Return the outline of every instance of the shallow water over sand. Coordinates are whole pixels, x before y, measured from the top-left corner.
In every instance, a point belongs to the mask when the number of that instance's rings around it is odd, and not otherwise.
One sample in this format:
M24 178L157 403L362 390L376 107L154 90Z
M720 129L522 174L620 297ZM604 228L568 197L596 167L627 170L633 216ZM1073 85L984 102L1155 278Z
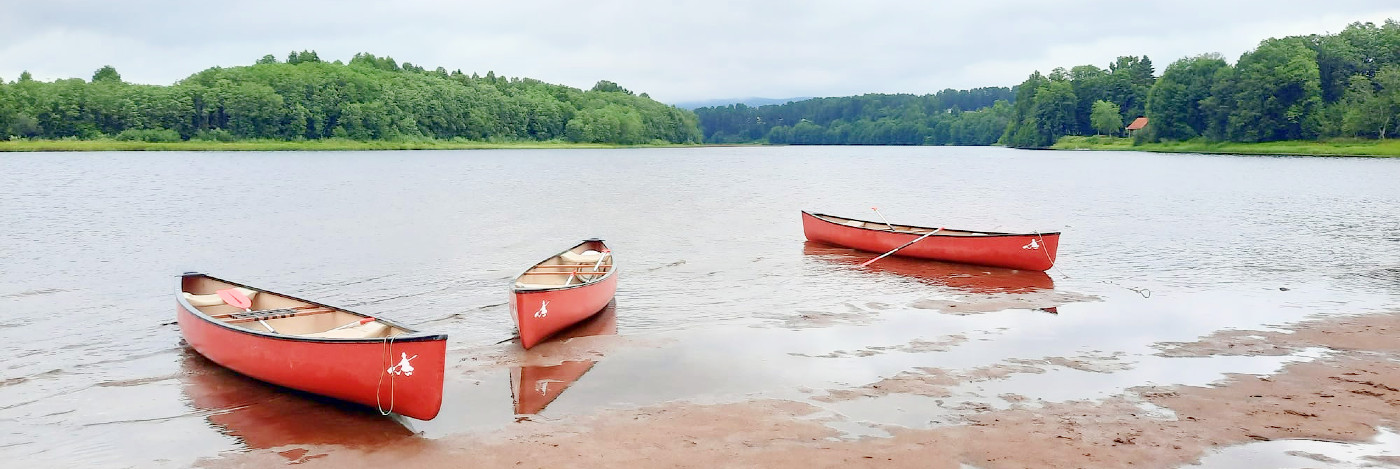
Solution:
M885 435L889 425L918 428L952 424L970 407L1101 398L1144 384L1209 384L1229 373L1266 373L1310 355L1169 358L1159 353L1161 342L1190 341L1221 329L1260 329L1318 316L1400 308L1400 160L1043 152L988 148L774 147L604 150L268 153L125 153L7 154L0 157L0 329L0 457L42 465L179 466L256 449L278 449L294 462L304 445L383 446L669 402L721 403L770 398L804 401L828 411L846 438ZM397 422L366 410L264 385L214 366L181 345L172 307L177 274L192 270L348 308L451 336L443 412L435 420ZM804 209L871 220L873 204L895 223L1006 231L1063 231L1058 265L1047 274L889 258L859 269L871 255L803 241L798 213ZM523 268L587 236L607 239L622 269L612 331L522 351L514 342L506 305L507 282ZM925 367L957 371L959 380L943 399L897 393L839 394ZM536 413L519 414L511 374L566 365L552 370L556 395Z

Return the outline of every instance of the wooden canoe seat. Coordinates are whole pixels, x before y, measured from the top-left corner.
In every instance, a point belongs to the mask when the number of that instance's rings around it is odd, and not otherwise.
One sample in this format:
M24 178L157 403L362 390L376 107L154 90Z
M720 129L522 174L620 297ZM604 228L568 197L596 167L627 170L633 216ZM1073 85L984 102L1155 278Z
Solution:
M193 306L200 307L224 305L225 301L216 294L194 295L187 292L183 292L184 298ZM233 288L242 293L251 300L258 291L240 287Z
M329 308L318 306L314 306L307 308L286 308L263 310L245 311L247 312L237 311L229 314L213 316L215 318L221 319L230 323L237 323L294 317L302 317L310 315L322 314L335 312L336 310Z
M865 222L857 220L846 220L843 224L847 226L863 228L865 224Z
M595 264L605 257L605 253L590 250L583 253L576 253L569 251L564 253L559 256L562 261L567 263L584 264Z
M314 333L299 334L304 337L327 338L366 338L385 337L390 330L388 325L375 321L364 324L337 330L332 330Z

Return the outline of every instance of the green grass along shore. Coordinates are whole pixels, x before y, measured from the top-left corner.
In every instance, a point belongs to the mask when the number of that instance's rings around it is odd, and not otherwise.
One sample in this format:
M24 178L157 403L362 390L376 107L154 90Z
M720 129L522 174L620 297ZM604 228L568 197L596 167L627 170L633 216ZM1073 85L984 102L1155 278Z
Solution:
M704 146L676 144L627 145L584 143L557 141L496 142L468 141L362 141L346 139L332 139L293 141L271 140L250 140L226 142L197 140L173 142L122 141L109 139L85 140L18 140L0 141L0 152L120 151L351 151L406 150L505 149L563 149ZM1349 139L1318 141L1286 141L1254 143L1207 142L1197 141L1133 144L1132 138L1099 136L1065 136L1049 148L1058 150L1136 151L1182 153L1257 155L1400 157L1400 139L1375 140Z
M9 141L0 141L0 152L127 151L362 151L385 150L445 150L468 149L567 149L688 146L677 144L626 145L612 144L578 143L559 141L493 142L453 140L395 141L362 141L346 139L332 139L293 141L271 140L247 140L226 142L197 140L170 142L123 141L108 139L84 140L60 140L18 139Z
M1100 136L1067 136L1061 138L1049 148L1057 150L1143 151L1150 152L1218 154L1256 155L1400 157L1400 140L1393 139L1381 140L1351 139L1278 141L1255 143L1209 142L1198 140L1179 142L1145 143L1134 146L1132 138Z

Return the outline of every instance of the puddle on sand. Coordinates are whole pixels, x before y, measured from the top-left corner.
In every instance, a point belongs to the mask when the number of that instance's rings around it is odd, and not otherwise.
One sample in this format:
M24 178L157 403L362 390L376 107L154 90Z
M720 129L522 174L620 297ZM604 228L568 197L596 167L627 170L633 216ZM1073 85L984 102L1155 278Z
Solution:
M1244 467L1295 468L1313 468L1318 467L1339 468L1388 467L1400 466L1400 434L1389 428L1380 428L1378 434L1371 442L1362 444L1306 440L1284 440L1264 441L1234 446L1218 450L1202 458L1197 467L1204 469L1220 469Z

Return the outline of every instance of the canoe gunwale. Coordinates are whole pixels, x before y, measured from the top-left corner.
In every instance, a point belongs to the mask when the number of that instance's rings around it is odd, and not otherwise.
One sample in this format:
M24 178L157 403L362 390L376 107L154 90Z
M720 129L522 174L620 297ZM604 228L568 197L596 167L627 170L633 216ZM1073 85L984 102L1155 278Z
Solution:
M856 219L826 214L809 212L803 209L802 213L829 224L851 229L865 230L877 232L901 234L916 236L920 236L925 233L912 233L899 231L886 228L882 229L870 228L863 226L859 227L846 225L832 221L831 219L851 220L880 225L885 225L887 222ZM961 229L951 229L943 228L947 230L979 234L983 237L1030 236L1039 236L1060 235L1059 231L1019 233L985 231ZM936 230L941 228L912 225L896 225L931 230ZM935 233L930 237L960 237L959 235Z
M214 318L190 304L184 296L183 281L176 289L176 299L179 306L194 317L215 325L229 331L250 335L265 339L320 343L346 344L351 343L382 343L387 341L398 342L446 341L448 335L422 332L402 325L390 319L374 317L376 321L409 332L398 336L367 338L328 338L299 336L258 331L234 326ZM196 272L188 272L180 276L181 278L194 277L202 277L253 290L270 293L314 305L363 317L372 317L365 314L285 294L251 286Z
M603 275L595 278L586 282L573 285L562 285L557 287L545 288L521 288L515 285L527 274L535 268L578 247L593 242L603 244L606 248L606 244L602 239L592 238L583 241L573 246L548 257L528 267L515 276L512 282L511 292L515 294L524 294L540 292L553 292L594 286L594 285L606 280L617 272L617 268L615 265L611 268Z

